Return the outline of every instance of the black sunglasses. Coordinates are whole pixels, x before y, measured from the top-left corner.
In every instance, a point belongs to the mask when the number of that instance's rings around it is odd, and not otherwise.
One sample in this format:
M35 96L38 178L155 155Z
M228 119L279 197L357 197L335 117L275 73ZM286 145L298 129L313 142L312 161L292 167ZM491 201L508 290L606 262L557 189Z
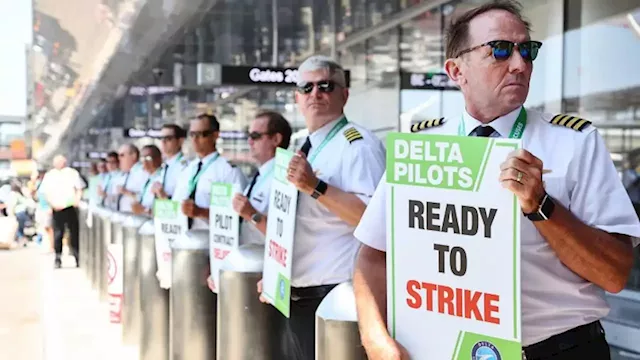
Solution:
M517 43L505 40L494 40L473 47L460 52L457 57L475 50L484 46L490 46L492 50L492 55L496 60L501 61L509 59L513 53L514 48L517 47L522 58L526 61L531 62L537 58L539 50L542 46L542 42L536 41L526 41L521 43Z
M308 94L312 92L315 86L317 87L319 92L328 93L333 92L337 84L330 80L324 80L316 82L301 82L297 84L297 91L302 94Z
M191 138L206 137L210 136L214 132L210 130L204 130L206 131L191 131L190 130L189 135Z
M162 141L170 141L176 139L177 137L172 135L169 135L165 136L161 136L160 139Z
M248 138L252 139L253 140L259 140L262 136L267 135L272 135L272 133L266 132L262 133L254 131L255 132L250 132L247 134Z

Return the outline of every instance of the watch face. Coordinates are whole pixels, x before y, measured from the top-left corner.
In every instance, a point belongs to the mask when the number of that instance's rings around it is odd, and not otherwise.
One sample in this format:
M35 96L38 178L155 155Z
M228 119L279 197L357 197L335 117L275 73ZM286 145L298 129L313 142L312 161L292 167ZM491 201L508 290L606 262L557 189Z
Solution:
M251 218L252 222L256 223L260 222L260 221L262 217L260 213L253 214Z

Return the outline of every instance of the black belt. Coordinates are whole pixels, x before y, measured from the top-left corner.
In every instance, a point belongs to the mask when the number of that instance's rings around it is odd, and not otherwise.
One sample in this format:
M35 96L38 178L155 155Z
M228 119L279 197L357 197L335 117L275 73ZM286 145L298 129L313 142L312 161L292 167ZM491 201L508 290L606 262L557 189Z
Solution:
M555 335L547 339L523 348L523 359L529 359L529 360L547 357L554 355L586 343L598 338L604 337L605 332L599 320L594 322L577 327L560 334Z
M314 299L323 298L338 284L334 284L330 285L323 285L299 288L291 287L291 293L290 300L295 301L306 299Z

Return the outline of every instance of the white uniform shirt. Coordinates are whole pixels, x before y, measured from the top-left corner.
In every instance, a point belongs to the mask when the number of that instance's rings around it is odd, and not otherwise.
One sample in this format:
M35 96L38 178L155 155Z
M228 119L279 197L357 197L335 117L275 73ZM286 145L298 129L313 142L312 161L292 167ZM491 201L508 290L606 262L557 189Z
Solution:
M146 209L152 209L154 203L155 197L152 191L154 182L161 182L165 170L161 167L149 176L143 185L139 194L139 201L142 206Z
M115 205L114 209L124 213L132 211L132 204L138 199L125 195L119 196L117 192L119 186L123 187L127 190L136 194L140 193L145 183L149 176L149 174L144 171L142 166L140 163L136 163L128 173L121 172L119 176L112 179L112 183L110 193L115 199L114 203ZM117 206L119 201L119 209Z
M268 208L270 197L270 191L273 178L273 172L275 160L276 159L272 158L258 168L259 175L249 197L249 201L250 203L256 211L266 216L268 213ZM261 232L249 221L243 220L240 229L240 245L249 244L265 245L265 235ZM246 196L250 186L250 183L245 189L243 193Z
M605 144L595 127L591 125L580 131L551 124L552 115L528 109L526 126L522 139L522 147L543 161L544 167L552 172L542 176L547 193L584 223L610 233L626 234L636 238L640 235L640 224L626 192L622 185ZM524 346L536 343L575 327L586 324L606 316L609 309L604 297L604 291L598 286L588 282L562 264L551 247L536 229L532 222L523 216L521 220L521 279L522 340ZM387 181L383 181L376 191L355 233L358 239L369 246L382 251L386 250L385 190ZM521 108L489 123L502 137L507 138ZM448 119L442 126L425 129L424 133L457 135L460 118ZM481 123L465 113L463 117L467 133L471 133ZM634 238L634 246L639 243Z
M213 182L222 182L236 184L238 189L243 189L246 185L246 179L242 173L237 171L228 161L215 152L208 155L202 159L202 173L196 185L195 201L195 205L201 208L210 208L211 187ZM182 202L188 199L190 194L189 183L196 173L200 159L196 157L180 175L172 200ZM194 218L192 229L209 229L209 221L201 218ZM214 161L207 166L207 163L216 156L218 157Z
M359 245L353 234L355 228L345 222L309 195L299 192L297 209L292 262L292 277L291 286L296 287L307 287L340 283L351 280L354 262ZM327 124L310 135L311 147L307 159L313 159L311 165L318 178L343 191L354 194L367 205L385 169L385 150L380 140L367 130L350 122L336 134L316 156L318 148L339 120L335 120ZM349 136L353 136L353 128L358 134L355 140Z
M76 170L70 167L66 167L62 169L50 169L45 175L42 181L42 191L52 208L56 208L63 209L74 205L76 196L76 191L87 187L84 181Z
M163 188L166 194L171 198L174 194L177 183L181 173L182 173L189 163L188 159L185 158L181 151L172 157L166 160L163 165L163 172L162 177L158 180L153 180L162 184L163 184Z

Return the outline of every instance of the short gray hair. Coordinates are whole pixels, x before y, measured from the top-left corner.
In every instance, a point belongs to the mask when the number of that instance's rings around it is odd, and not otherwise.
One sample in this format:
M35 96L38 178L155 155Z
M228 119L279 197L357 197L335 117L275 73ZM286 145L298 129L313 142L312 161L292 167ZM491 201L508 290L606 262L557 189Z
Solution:
M341 86L346 87L346 79L345 72L342 66L332 59L326 56L320 55L315 55L306 59L298 68L299 74L303 73L316 71L320 70L324 70L329 71L330 79L334 81Z

